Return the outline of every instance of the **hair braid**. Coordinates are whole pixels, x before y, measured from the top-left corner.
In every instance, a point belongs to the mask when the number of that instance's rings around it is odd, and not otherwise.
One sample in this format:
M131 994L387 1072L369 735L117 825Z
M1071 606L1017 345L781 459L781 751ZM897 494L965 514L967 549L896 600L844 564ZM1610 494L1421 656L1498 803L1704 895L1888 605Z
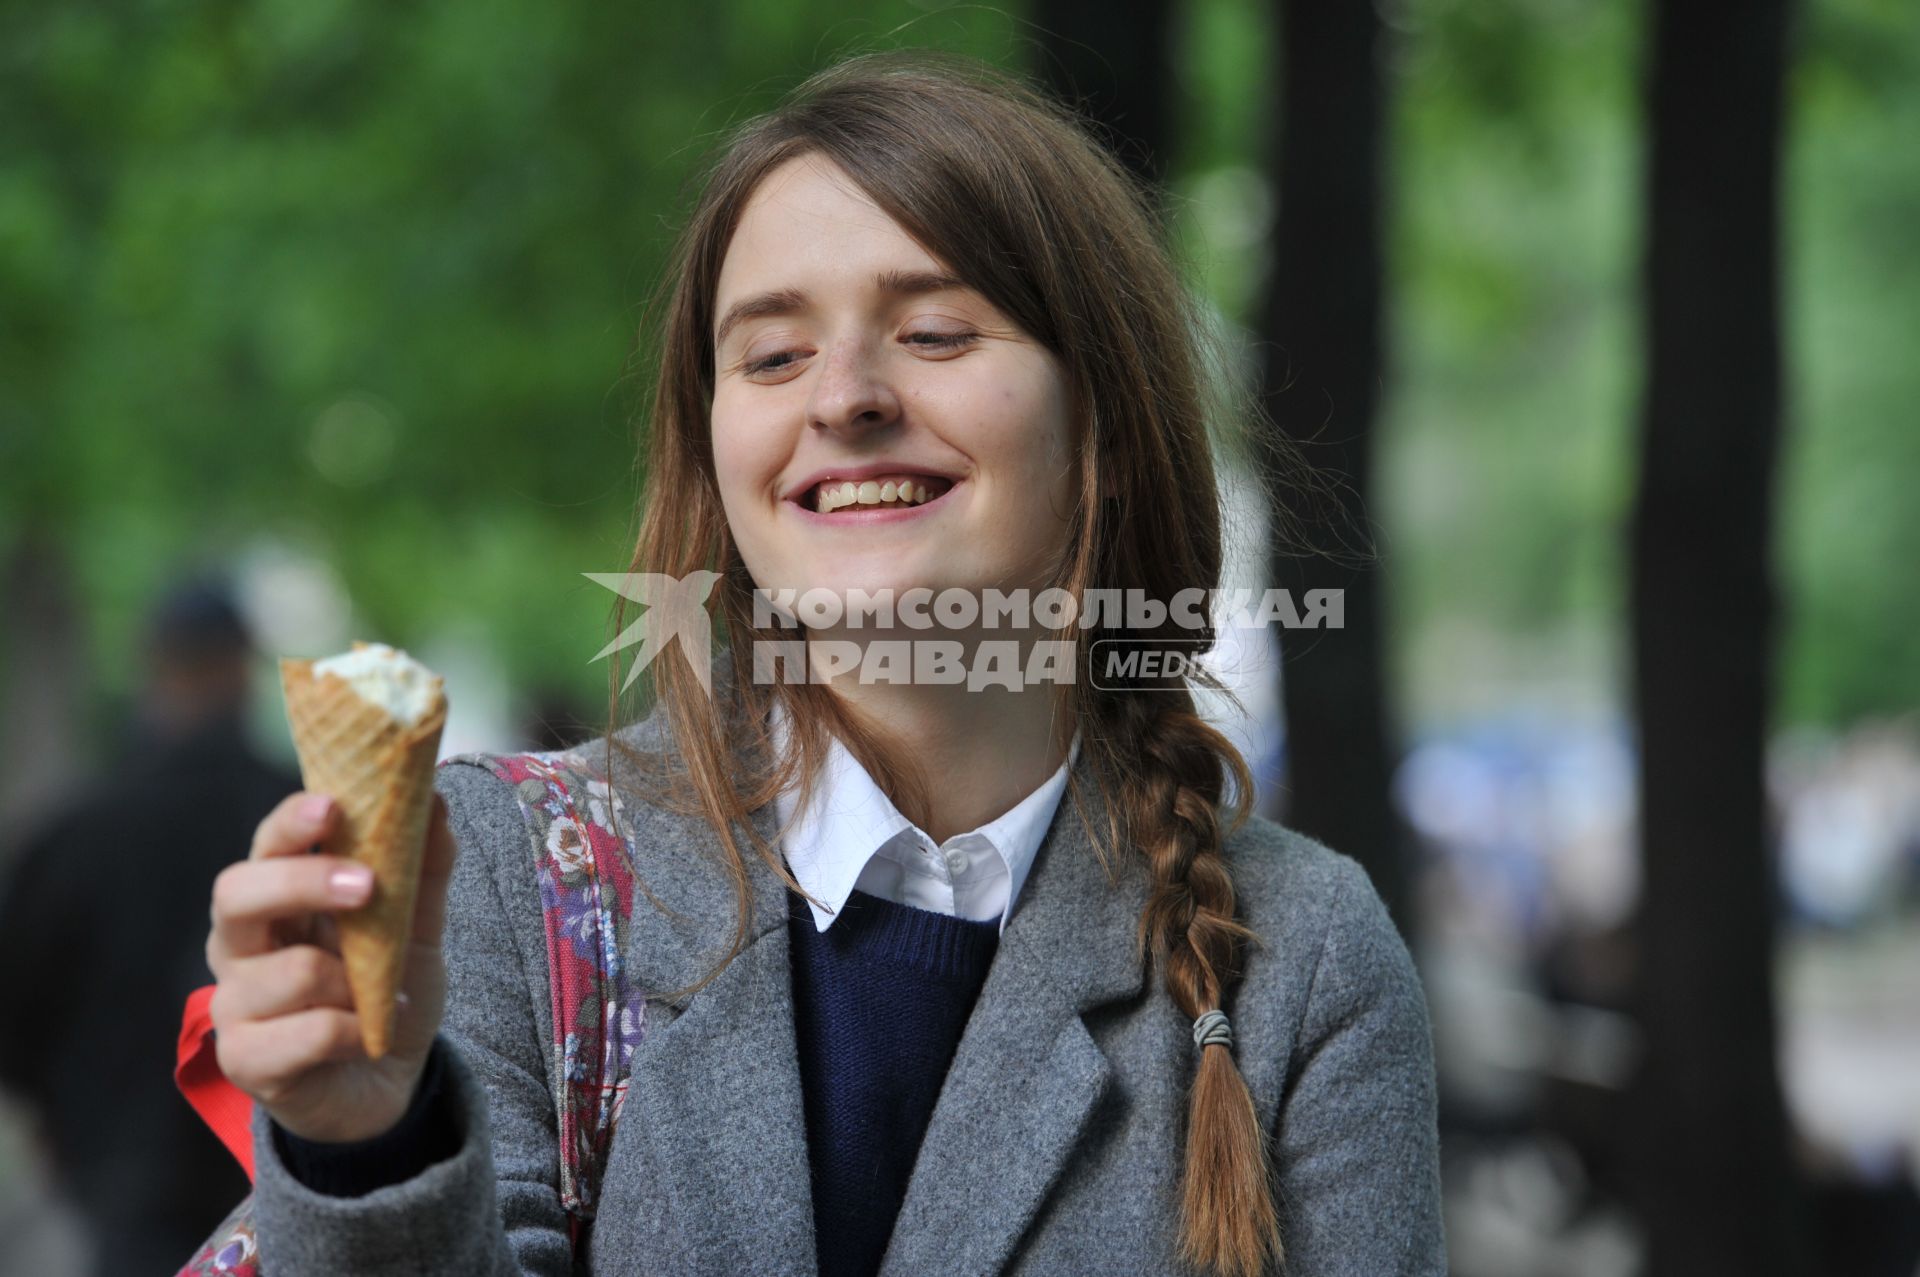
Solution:
M1237 749L1196 713L1189 691L1158 691L1113 698L1126 741L1137 742L1134 774L1124 803L1133 841L1147 858L1153 888L1140 918L1139 945L1143 959L1150 951L1174 1003L1190 1019L1226 1004L1241 975L1243 946L1258 937L1235 917L1236 894L1222 850L1224 834L1244 821L1252 797L1251 777ZM1188 1263L1234 1277L1255 1277L1270 1251L1276 1263L1285 1258L1272 1186L1268 1141L1229 1046L1213 1043L1202 1050L1189 1108L1181 1210L1181 1248ZM1238 786L1232 823L1222 830L1221 809L1226 769L1232 769Z

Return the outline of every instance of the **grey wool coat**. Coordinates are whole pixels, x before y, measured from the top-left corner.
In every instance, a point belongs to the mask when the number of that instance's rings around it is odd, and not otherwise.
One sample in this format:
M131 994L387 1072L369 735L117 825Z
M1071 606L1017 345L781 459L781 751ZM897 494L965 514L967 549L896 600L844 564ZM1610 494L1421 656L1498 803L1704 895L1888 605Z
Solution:
M937 1100L881 1270L883 1277L1177 1273L1177 1213L1186 1100L1197 1060L1190 1022L1132 957L1146 886L1141 856L1119 855L1120 885L1111 886L1069 792L1045 835ZM1235 1056L1275 1155L1289 1277L1429 1277L1446 1272L1440 1204L1435 1083L1427 1003L1410 955L1361 866L1299 834L1256 816L1225 844L1243 918L1263 938L1230 1005ZM573 1271L559 1192L545 940L529 836L512 789L476 762L450 762L437 775L459 848L444 942L451 986L443 1033L464 1134L458 1153L408 1180L357 1198L323 1196L297 1182L277 1154L263 1113L255 1116L256 1222L267 1277L340 1277L344 1274L566 1274ZM811 1277L816 1258L782 881L749 852L755 894L750 946L680 1011L652 999L585 1251L592 1274ZM693 983L723 955L735 928L734 899L707 826L649 801L615 768L639 875L676 918L636 891L626 959L641 987L668 991ZM620 734L640 750L673 749L658 713ZM776 832L771 804L752 815L763 838ZM1097 804L1083 750L1075 783Z

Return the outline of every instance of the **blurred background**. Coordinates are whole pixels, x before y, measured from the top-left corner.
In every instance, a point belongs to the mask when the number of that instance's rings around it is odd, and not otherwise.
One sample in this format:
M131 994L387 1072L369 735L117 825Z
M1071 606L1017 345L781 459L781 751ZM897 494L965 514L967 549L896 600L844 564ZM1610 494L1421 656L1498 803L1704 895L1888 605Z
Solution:
M1034 75L1096 116L1125 160L1162 186L1175 246L1238 346L1279 439L1345 482L1331 514L1371 542L1375 556L1301 556L1232 447L1222 474L1236 538L1228 585L1346 588L1344 630L1227 633L1219 661L1242 703L1208 702L1256 764L1262 807L1365 863L1419 959L1435 1020L1449 1245L1459 1277L1783 1274L1914 1277L1920 1261L1920 501L1920 11L1907 0L1376 0L1033 0L1028 5L734 0L682 17L670 7L266 1L13 7L0 20L0 759L0 1274L173 1272L246 1187L170 1083L180 1000L201 983L210 880L296 780L274 663L375 639L406 647L447 676L453 708L442 753L558 746L605 728L610 595L581 574L625 571L633 522L638 310L716 134L843 53L896 45L960 50Z

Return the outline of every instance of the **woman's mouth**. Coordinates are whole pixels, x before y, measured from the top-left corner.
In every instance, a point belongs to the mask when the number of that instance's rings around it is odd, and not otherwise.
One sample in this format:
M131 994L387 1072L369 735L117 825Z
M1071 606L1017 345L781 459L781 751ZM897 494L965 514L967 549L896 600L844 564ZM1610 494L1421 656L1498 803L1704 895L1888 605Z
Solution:
M810 489L795 503L804 512L824 520L867 522L917 513L940 502L959 482L937 475L899 474L856 480L828 479Z

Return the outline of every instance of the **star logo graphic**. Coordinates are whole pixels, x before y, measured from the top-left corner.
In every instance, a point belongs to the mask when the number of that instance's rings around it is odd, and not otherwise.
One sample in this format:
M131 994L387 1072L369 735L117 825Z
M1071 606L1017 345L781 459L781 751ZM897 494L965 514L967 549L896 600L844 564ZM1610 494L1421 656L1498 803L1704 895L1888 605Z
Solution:
M593 658L590 664L638 643L642 644L622 685L622 692L669 644L677 640L707 695L712 698L711 620L704 605L720 573L698 569L683 578L657 573L582 573L589 579L644 607L648 610Z

